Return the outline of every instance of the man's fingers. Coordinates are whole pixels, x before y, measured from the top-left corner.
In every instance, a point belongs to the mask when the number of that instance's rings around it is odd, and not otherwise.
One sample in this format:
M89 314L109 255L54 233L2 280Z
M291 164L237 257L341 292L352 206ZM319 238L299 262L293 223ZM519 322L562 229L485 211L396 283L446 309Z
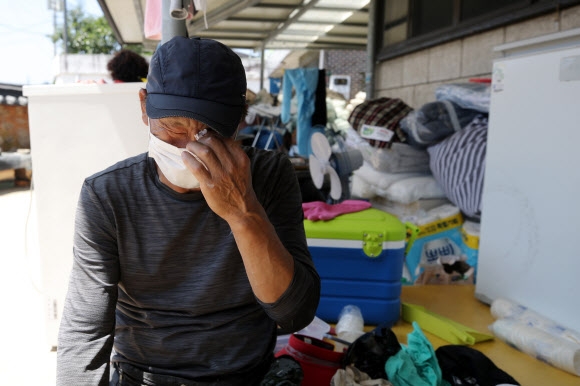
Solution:
M187 149L197 156L206 166L212 172L214 167L218 167L228 172L233 170L238 162L237 160L240 156L239 152L241 152L245 155L241 148L232 139L220 137L216 134L210 134L204 136L197 141L190 142L187 146Z
M207 171L208 169L207 167L200 158L195 154L187 150L185 152L192 155L195 160L202 164Z
M205 182L211 177L209 171L204 162L199 159L196 155L188 151L183 151L181 154L182 159L187 168L189 169L200 182Z
M197 141L189 142L186 146L187 151L201 163L206 167L210 174L214 171L219 167L221 167L221 163L218 157L215 153L215 151L206 144L202 143L201 141ZM205 138L201 139L205 141Z

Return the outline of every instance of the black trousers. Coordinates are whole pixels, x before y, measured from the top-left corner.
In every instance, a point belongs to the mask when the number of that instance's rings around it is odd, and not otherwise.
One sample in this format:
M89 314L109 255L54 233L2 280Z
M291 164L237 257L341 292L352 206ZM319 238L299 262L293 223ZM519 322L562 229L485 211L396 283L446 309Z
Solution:
M195 380L191 380L173 376L167 375L149 373L127 363L121 362L117 362L113 363L111 369L110 386L248 386L259 385L274 360L272 357L269 362L265 362L248 372L235 374L217 378L202 378Z

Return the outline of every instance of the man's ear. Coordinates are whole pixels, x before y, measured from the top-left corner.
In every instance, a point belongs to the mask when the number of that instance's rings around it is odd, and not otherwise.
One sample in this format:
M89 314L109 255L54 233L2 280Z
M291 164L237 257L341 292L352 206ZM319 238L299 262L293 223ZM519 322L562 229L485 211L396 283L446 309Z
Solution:
M146 89L142 88L139 90L140 108L141 106L142 116L142 120L145 125L148 125L148 117L146 111L146 103L147 93Z

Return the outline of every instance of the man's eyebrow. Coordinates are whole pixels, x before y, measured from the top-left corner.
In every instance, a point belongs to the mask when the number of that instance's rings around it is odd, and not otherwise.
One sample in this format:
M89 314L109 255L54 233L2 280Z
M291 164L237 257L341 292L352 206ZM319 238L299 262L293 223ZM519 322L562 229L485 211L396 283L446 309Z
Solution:
M163 127L169 128L173 128L186 129L187 127L187 125L183 124L180 120L166 119L165 120L161 120Z

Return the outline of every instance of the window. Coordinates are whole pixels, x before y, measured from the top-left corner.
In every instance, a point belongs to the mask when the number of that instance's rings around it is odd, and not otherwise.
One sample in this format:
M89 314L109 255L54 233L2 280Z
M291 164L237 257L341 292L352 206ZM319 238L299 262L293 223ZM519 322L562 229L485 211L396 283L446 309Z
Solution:
M426 0L386 0L381 10L382 18L378 23L384 26L382 38L382 44L383 48L378 55L378 60L384 60L470 35L538 16L545 13L551 12L571 6L580 4L580 0Z
M520 0L462 0L461 5L460 20L466 20L471 19L494 11L499 9L500 10L508 6L523 2Z
M411 36L417 36L426 34L447 27L451 27L453 23L454 0L415 0L411 2L412 4L412 31Z

